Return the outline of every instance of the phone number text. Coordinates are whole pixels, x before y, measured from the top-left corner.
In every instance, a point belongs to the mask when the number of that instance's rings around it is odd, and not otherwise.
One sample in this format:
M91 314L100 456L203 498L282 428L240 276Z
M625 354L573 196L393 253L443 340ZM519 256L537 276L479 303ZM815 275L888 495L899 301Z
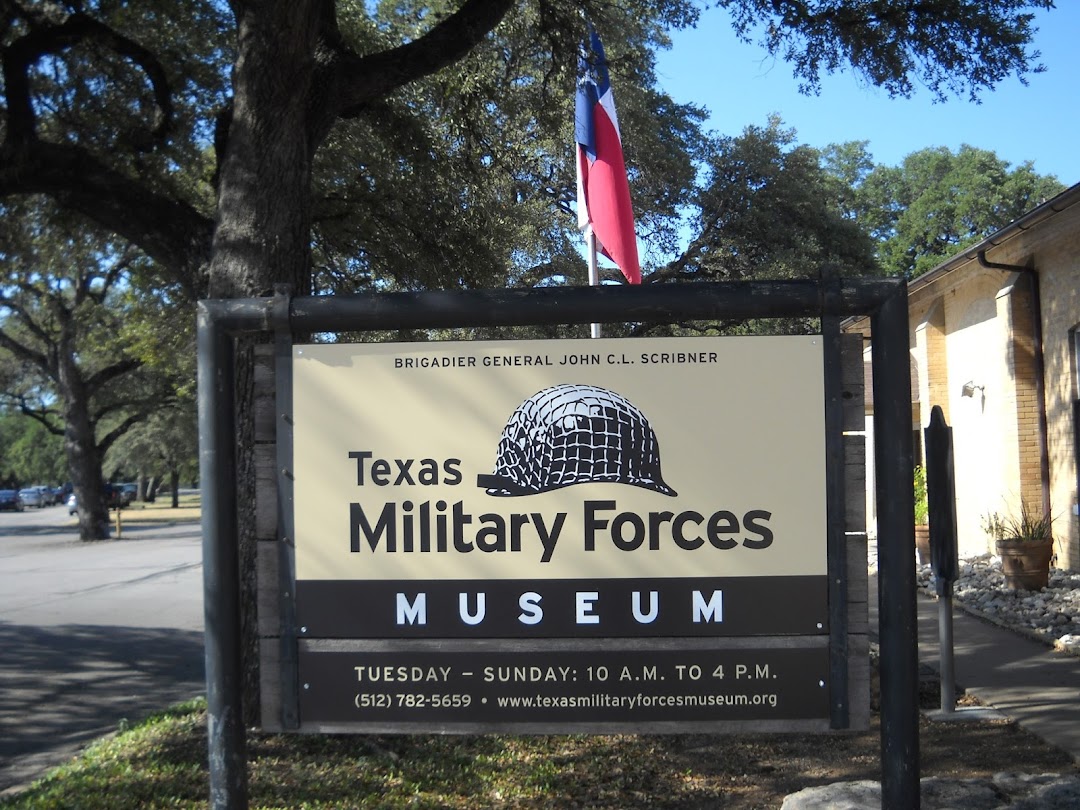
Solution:
M388 693L359 693L355 695L354 703L357 709L372 708L383 709L395 707L404 708L468 708L472 703L472 696L468 694L425 694L403 693L392 694Z

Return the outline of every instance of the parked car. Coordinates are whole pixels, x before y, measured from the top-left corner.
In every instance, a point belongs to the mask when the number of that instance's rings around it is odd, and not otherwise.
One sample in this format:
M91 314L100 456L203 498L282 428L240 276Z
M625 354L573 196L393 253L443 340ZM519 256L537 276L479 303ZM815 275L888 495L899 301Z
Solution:
M37 488L29 487L20 490L18 494L25 506L41 508L45 506L41 493Z
M23 511L24 505L16 490L0 490L0 510L9 511Z
M104 484L104 496L107 509L119 509L125 506L120 485L108 483Z
M110 509L120 508L128 504L123 499L121 486L107 483L104 486L104 497L106 508ZM78 503L76 494L73 491L68 497L66 501L66 505L69 515L74 515L78 510Z
M41 494L42 506L49 506L53 505L57 502L54 494L52 488L43 485L39 485L32 488L39 490L37 491Z
M136 499L138 488L136 483L122 483L115 486L119 489L121 505L127 507Z

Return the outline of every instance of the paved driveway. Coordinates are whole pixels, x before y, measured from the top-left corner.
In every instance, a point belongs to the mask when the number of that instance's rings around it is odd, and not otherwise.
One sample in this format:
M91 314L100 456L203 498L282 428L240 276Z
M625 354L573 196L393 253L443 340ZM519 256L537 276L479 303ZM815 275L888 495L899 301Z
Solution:
M0 514L0 791L24 784L72 756L89 741L115 730L122 720L135 721L170 704L204 693L201 533L196 523L151 527L124 526L123 539L81 544L65 507Z

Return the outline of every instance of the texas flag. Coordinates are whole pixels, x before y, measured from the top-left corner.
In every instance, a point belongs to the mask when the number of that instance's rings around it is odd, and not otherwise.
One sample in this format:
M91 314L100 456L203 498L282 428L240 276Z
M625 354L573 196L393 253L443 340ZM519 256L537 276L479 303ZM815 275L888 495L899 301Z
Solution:
M588 43L582 45L577 88L575 121L577 148L577 207L579 228L585 229L591 226L601 251L617 265L630 283L641 284L641 274L636 241L634 219L619 129L604 52L599 37L590 26Z

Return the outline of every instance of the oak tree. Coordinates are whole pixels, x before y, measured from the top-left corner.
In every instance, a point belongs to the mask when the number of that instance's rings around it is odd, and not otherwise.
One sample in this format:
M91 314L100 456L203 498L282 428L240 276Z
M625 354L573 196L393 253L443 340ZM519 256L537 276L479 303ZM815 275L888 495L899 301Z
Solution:
M9 410L36 421L45 431L62 438L68 474L79 503L79 534L83 541L108 537L108 505L104 497L103 457L121 436L176 397L176 358L156 366L146 361L151 353L137 351L129 331L140 323L135 310L139 295L131 285L146 260L133 248L102 237L95 229L71 221L71 216L44 202L27 211L25 204L0 205L4 215L0 238L0 401ZM156 317L165 308L155 307Z

